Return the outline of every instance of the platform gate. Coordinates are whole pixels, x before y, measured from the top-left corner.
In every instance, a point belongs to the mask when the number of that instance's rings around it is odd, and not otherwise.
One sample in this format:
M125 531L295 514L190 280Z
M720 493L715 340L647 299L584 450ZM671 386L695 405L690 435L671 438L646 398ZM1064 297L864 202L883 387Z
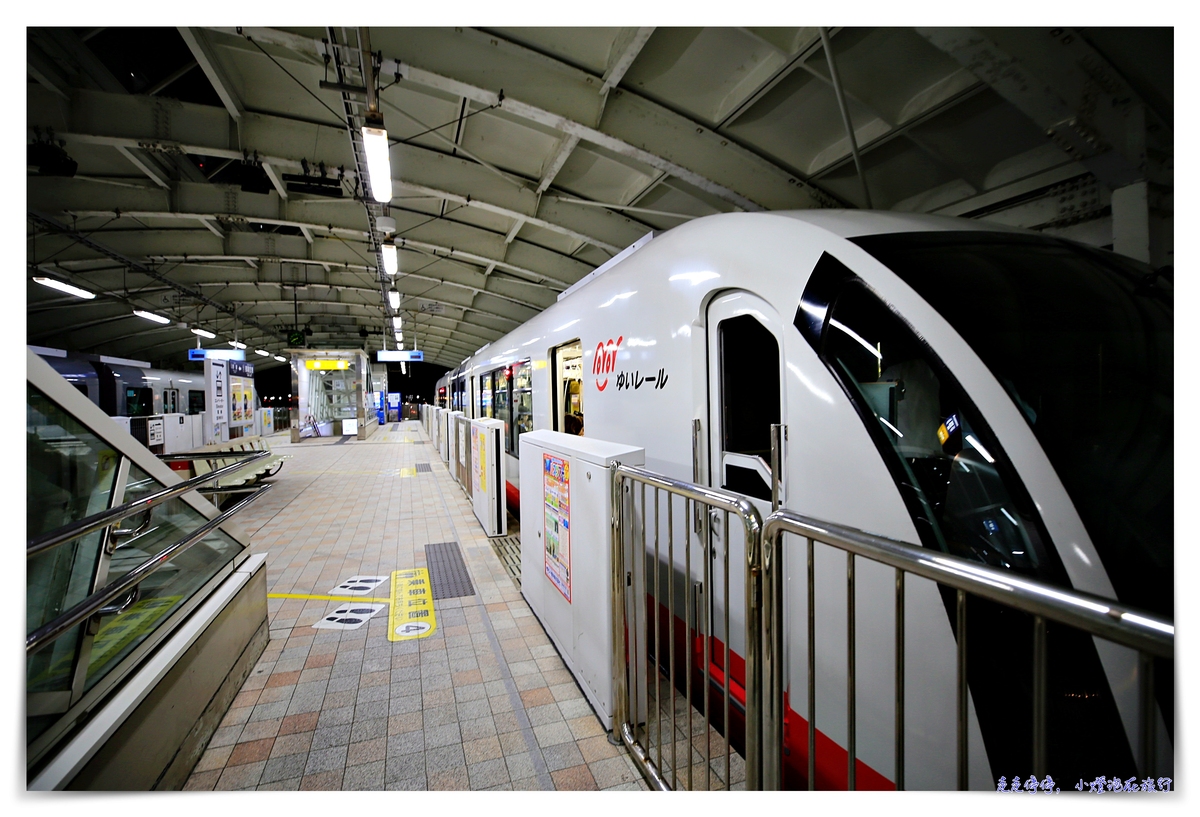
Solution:
M749 501L735 494L676 480L641 469L617 464L612 466L613 518L612 522L614 686L613 732L623 741L648 781L659 790L761 789L761 704L764 691L761 660L761 514ZM725 532L734 518L744 533L746 560L744 625L739 639L744 645L744 718L740 737L729 725L737 703L731 702L730 653L730 604L713 605L714 591L722 599L730 598L731 567L728 550L718 554L710 547L713 512L721 516ZM699 663L691 659L693 650L703 656ZM714 685L714 675L720 675L719 693ZM742 752L733 745L740 740Z

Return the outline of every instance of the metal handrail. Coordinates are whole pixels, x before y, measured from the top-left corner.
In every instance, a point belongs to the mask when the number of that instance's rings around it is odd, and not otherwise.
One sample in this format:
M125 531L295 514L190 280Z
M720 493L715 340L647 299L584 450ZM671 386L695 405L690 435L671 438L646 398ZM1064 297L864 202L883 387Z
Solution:
M147 496L98 513L29 540L27 547L27 558L31 557L122 520L135 514L145 511L242 468L249 462L268 456L271 452L265 451L224 453L218 458L223 459L233 456L245 456L245 462L236 462L214 470L206 474L194 477Z
M1164 658L1173 658L1174 625L1154 615L1099 596L1065 589L1003 570L848 527L806 517L787 510L780 510L768 516L763 529L764 549L773 550L774 536L786 532L817 540L942 584L994 600L1023 611L1078 628L1111 641Z
M809 787L814 788L815 720L813 631L813 541L820 542L847 551L848 609L848 667L849 701L853 701L854 557L859 556L896 568L897 738L897 788L903 788L903 641L904 573L917 575L957 590L958 694L958 788L966 788L966 596L967 592L1034 615L1034 767L1035 774L1043 775L1046 751L1045 621L1055 621L1140 652L1141 762L1146 774L1153 763L1154 716L1151 656L1174 658L1174 624L1147 612L1086 593L1066 589L957 557L781 509L769 515L762 528L766 620L772 625L764 634L763 658L768 682L763 711L764 788L780 788L782 769L783 697L783 637L781 623L783 619L783 552L779 542L784 532L808 539ZM848 710L848 782L854 787L854 711Z
M131 570L122 577L100 589L54 619L31 632L26 638L26 652L28 656L99 612L112 600L134 588L155 572L168 561L193 546L219 526L270 489L272 485L266 482L257 491Z
M757 508L745 498L736 494L676 479L617 462L610 466L612 499L612 586L613 602L614 734L620 737L645 775L656 788L667 791L670 787L646 751L636 742L627 711L627 664L625 638L626 571L622 522L622 486L625 480L662 490L725 512L725 534L728 538L728 514L736 514L743 524L746 554L745 597L746 642L744 687L745 693L745 736L746 788L753 791L762 788L761 729L763 674L760 633L763 620L762 589L762 518ZM725 664L725 686L729 684L729 660ZM708 531L707 512L703 530ZM725 639L728 648L729 636L726 632ZM709 694L706 681L705 697Z

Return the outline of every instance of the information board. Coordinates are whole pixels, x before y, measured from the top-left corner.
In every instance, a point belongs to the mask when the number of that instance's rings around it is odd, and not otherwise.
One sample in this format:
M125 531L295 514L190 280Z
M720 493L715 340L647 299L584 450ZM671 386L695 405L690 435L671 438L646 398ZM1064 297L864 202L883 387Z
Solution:
M543 454L543 472L545 571L547 576L567 601L571 602L570 504L569 489L569 462L563 458L556 457L550 454Z

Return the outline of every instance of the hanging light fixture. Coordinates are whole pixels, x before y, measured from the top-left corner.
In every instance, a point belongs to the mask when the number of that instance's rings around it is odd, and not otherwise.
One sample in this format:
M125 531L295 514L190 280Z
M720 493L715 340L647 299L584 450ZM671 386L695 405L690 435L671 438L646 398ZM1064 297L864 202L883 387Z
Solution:
M31 280L44 286L52 288L77 297L90 300L96 298L95 293L72 285L56 279L47 277L36 276Z
M275 355L274 354L273 359L279 362L286 362L286 358L280 355Z
M391 237L390 236L384 240L381 248L385 272L390 276L395 276L398 272L398 258L397 249Z
M259 349L255 349L255 354L266 357L266 356L270 356L270 353L267 351Z
M169 318L153 313L141 310L133 310L133 314L139 317L161 324L167 324L172 322Z
M238 349L243 350L247 348L246 344L234 340L228 342L231 347Z
M207 330L197 327L192 327L190 331L200 337L211 339L216 338L215 334Z
M392 182L390 166L390 151L387 132L385 128L382 114L376 111L369 111L365 116L365 124L362 128L362 135L372 196L377 202L386 203L392 199Z
M398 314L391 318L392 325L395 330L400 330L402 326L402 316Z
M397 330L394 334L395 339L398 344L402 342L403 337L403 333Z
M391 309L395 310L399 308L401 299L401 294L393 285L388 292L388 299Z

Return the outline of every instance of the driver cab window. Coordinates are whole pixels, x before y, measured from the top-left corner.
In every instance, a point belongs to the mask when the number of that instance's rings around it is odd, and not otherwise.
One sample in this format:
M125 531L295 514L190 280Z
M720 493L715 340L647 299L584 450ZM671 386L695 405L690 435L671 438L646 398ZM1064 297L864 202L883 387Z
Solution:
M814 273L797 316L797 327L815 346L855 406L888 464L924 544L985 564L1036 574L1049 565L1031 504L1000 447L961 388L924 342L858 279L827 255ZM831 286L831 271L841 280Z

